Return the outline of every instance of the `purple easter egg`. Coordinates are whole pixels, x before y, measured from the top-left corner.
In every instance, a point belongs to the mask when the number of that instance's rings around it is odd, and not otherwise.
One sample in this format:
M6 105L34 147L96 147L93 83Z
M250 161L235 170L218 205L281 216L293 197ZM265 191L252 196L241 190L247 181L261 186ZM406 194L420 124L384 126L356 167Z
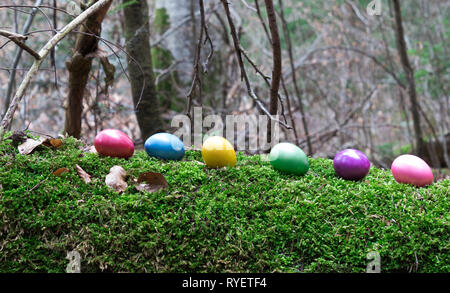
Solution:
M360 151L355 149L346 149L339 152L335 157L333 161L333 166L337 175L342 178L348 180L359 180L365 177L368 173L370 169L370 162L366 155Z

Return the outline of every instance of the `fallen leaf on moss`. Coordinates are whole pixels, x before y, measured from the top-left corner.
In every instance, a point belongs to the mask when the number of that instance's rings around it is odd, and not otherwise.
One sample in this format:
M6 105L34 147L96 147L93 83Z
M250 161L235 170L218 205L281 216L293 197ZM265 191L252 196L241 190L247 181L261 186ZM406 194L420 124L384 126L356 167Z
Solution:
M126 171L122 168L124 167L118 166L117 165L110 168L110 172L106 177L105 181L106 185L112 188L118 192L122 192L125 191L128 185L125 181L126 175Z
M35 140L30 138L27 138L25 142L19 145L18 148L20 154L25 155L29 154L37 147L43 144L47 146L57 148L61 147L63 143L61 139L49 138L40 137L39 140Z
M58 148L62 146L62 144L63 144L61 139L53 138L48 138L43 141L43 144L47 146L51 146L55 148Z
M91 179L91 175L90 175L85 171L77 164L76 167L78 175L79 175L86 184L90 183L92 181Z
M31 153L35 148L42 144L45 139L42 138L38 140L30 139L32 138L27 138L26 141L18 146L19 153L23 155L27 155Z
M137 186L136 187L137 190L142 191L151 192L155 192L164 188L168 187L168 184L165 178L161 173L148 172L146 173L139 174L138 183L142 183Z
M57 169L57 170L53 172L53 175L57 176L61 176L64 173L69 172L69 169L65 168L61 168Z

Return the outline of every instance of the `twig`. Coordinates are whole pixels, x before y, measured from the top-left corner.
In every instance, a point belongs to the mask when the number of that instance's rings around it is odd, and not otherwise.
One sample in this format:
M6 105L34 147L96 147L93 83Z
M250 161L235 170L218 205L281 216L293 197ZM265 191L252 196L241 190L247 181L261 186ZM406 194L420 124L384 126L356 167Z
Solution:
M191 111L194 94L196 87L199 89L199 96L201 101L202 89L202 82L200 76L200 67L199 65L201 57L201 50L204 43L208 42L210 46L210 51L207 57L205 62L202 64L204 73L207 73L207 67L209 62L212 57L214 51L214 47L211 39L209 35L208 29L206 24L204 4L203 0L199 0L200 12L201 21L200 34L198 40L196 49L196 53L194 65L193 79L192 80L191 86L187 95L188 102L187 111L187 116L191 117L190 113ZM205 33L205 39L203 42L203 36Z
M179 29L184 25L192 20L192 16L187 16L172 27L166 31L158 38L154 41L152 42L151 40L151 46L153 47L158 45L166 39L166 38ZM207 13L217 12L216 11L219 5L216 5L209 10L208 9ZM195 16L200 15L200 12L197 12L194 14Z
M249 5L246 1L247 0L241 0L241 1L244 5L245 6L249 9L256 12L257 10L253 7Z
M73 30L72 33L82 34L97 38L100 41L111 50L112 54L116 57L119 64L128 81L130 81L130 77L127 73L127 71L123 65L120 57L111 46L115 47L120 51L126 54L128 58L134 62L138 67L141 73L143 74L143 70L139 63L121 46L101 37L96 35L93 33L85 32L77 30ZM44 29L40 30L36 30L28 33L25 35L29 35L42 32L54 32L58 33L60 31L49 29ZM145 87L145 80L144 80L139 100L135 107L137 111L137 109L143 96L143 92ZM38 69L41 70L52 70L50 69ZM6 68L0 68L1 70Z
M9 106L12 93L13 86L15 82L16 69L20 61L22 55L23 49L19 47L15 54L12 65L12 69L9 76L8 86L7 86L4 112L0 114L5 115L7 110ZM37 9L33 8L25 23L25 24L21 34L26 35L31 26L32 23L35 15L37 13ZM42 3L42 0L37 0L35 3L36 7Z
M42 180L28 191L28 192L32 192L33 191L42 185L48 178L48 177Z
M0 30L0 35L9 39L12 41L21 48L27 52L31 55L36 59L39 59L40 57L38 53L24 43L23 41L27 40L27 37L23 35L18 34L4 30Z
M314 52L320 51L335 50L345 50L354 52L367 57L373 60L375 64L376 64L380 67L387 73L392 76L397 83L401 88L406 89L406 87L404 83L397 77L398 76L377 58L377 57L357 48L340 46L330 46L326 47L321 47L316 49L308 54L309 55Z
M160 81L164 80L167 75L179 64L182 62L185 62L182 60L177 60L170 65L170 66L165 69L161 70L157 76L156 75L155 81L155 85L158 85Z
M258 16L260 22L263 27L265 33L267 38L269 41L269 43L272 43L272 37L263 18L260 8L258 0L255 0L256 9L255 10ZM269 77L263 74L260 71L254 63L249 57L247 53L241 48L242 52L248 61L255 69L265 80L267 85L271 88L271 77ZM285 116L284 107L282 100L282 97L278 92L278 98L280 102L281 108L281 114L284 119L285 123L287 120Z
M230 29L237 58L241 73L241 78L245 83L249 96L253 99L262 112L266 114L270 119L278 123L287 129L293 129L289 125L283 122L276 118L266 109L261 101L255 93L250 83L244 64L242 56L243 54L241 50L241 46L239 41L234 23L231 17L229 6L227 0L221 0L223 6L226 13L227 19Z
M205 12L204 7L203 0L200 0L201 22L201 29L204 30L205 35L205 39L204 43L205 45L207 41L208 42L210 47L210 51L207 57L205 62L203 64L203 69L204 73L207 73L208 69L208 65L213 55L214 51L214 46L212 41L210 37L206 21L205 20Z
M267 11L269 22L269 29L271 34L271 38L273 62L273 67L271 83L270 96L270 108L269 110L272 115L276 115L278 111L278 93L280 85L282 71L281 48L281 43L278 28L276 16L272 0L265 0L266 11Z
M370 92L363 100L360 105L348 113L342 122L337 126L330 130L331 125L329 125L323 128L319 131L315 133L309 135L310 138L318 136L316 139L310 141L312 142L321 141L323 137L328 137L330 138L336 135L354 116L357 112L361 110L368 101L372 98L374 93L375 93L377 89L375 86ZM306 138L305 140L300 141L299 144L300 145L306 142Z
M356 15L364 25L368 26L369 24L368 20L362 15L358 8L352 1L348 0L346 0L347 4L349 4L355 13Z
M291 119L291 122L295 139L296 142L300 141L299 140L298 136L292 111L290 101L289 93L287 90L283 76L282 75L281 83L282 81L282 85L286 98L288 110L289 115Z
M307 142L309 156L313 154L313 149L311 141L309 137L309 133L308 126L303 105L303 101L302 96L298 87L296 71L294 67L294 63L292 45L288 28L287 22L284 16L284 10L282 0L279 0L280 12L280 17L282 21L283 34L284 34L287 46L288 54L289 58L289 62L291 69L292 80L294 87L295 93L297 97L299 104L300 113L302 117L302 122Z
M262 24L263 28L268 39L270 43L272 42L271 37L269 33L269 31L265 22L262 16L260 9L258 0L255 0L256 10L257 14L261 24Z
M54 84L56 89L58 90L58 85L57 74L55 56L55 50L54 47L51 51L51 65L54 69L54 79L55 83ZM55 9L53 11L53 29L57 30L57 9ZM57 1L55 0L53 0L53 6L56 8L57 8Z

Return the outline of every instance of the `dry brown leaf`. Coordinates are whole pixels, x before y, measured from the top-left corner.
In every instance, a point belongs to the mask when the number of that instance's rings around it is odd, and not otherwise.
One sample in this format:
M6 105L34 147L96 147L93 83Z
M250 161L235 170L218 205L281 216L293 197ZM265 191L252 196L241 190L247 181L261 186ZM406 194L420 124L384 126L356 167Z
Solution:
M161 173L148 172L146 173L139 174L138 183L142 183L137 186L136 187L137 190L142 191L151 192L155 192L164 188L168 187L168 183L164 177Z
M38 140L30 139L32 138L27 138L25 142L19 145L18 148L20 154L25 155L29 154L37 147L43 143L44 139L42 138Z
M122 192L126 190L127 186L128 186L126 182L125 183L126 172L123 168L123 167L119 166L115 166L111 167L110 172L106 177L105 182L107 186L111 187L118 192Z
M53 172L53 175L58 176L62 175L64 173L69 172L69 169L65 168L60 168Z
M62 139L48 138L41 137L39 140L35 140L30 138L27 138L25 142L18 146L19 153L23 155L25 155L29 154L37 147L42 144L46 145L47 146L51 146L55 148L59 148L62 144Z
M77 164L76 167L78 175L79 175L86 184L90 183L92 181L91 179L91 175L90 175L85 171Z
M43 140L43 144L49 147L51 147L58 148L62 146L62 140L58 138L51 138L51 137Z
M50 139L50 143L54 148L58 148L62 146L62 140L60 139Z

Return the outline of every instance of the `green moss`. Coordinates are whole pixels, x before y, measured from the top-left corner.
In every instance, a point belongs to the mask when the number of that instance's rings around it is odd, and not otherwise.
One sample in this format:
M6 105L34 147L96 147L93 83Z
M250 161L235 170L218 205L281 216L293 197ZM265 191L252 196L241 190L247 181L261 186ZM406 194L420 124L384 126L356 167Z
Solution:
M160 101L160 105L161 105L170 109L177 112L182 112L184 108L184 98L179 96L179 94L173 84L180 83L177 72L173 71L163 80L159 81L156 87ZM169 51L157 46L152 47L152 63L155 69L164 70L168 68L172 65L173 61L173 57Z
M155 14L154 25L156 32L160 34L164 33L170 26L170 22L169 17L165 8L159 8L155 10Z
M167 162L148 157L144 151L138 151L129 160L103 157L83 152L83 143L68 137L60 149L51 149L44 146L38 147L32 155L22 156L8 139L0 144L0 272L64 272L69 260L65 258L69 251L77 250L82 256L81 272L296 272L302 269L307 272L364 272L367 264L366 256L369 251L376 250L381 254L381 272L450 272L449 235L449 194L450 180L441 181L424 189L396 183L389 171L373 168L363 182L344 181L335 176L331 159L311 159L309 172L303 177L280 174L258 156L245 156L239 153L237 167L229 169L208 169L197 161L202 161L200 152L188 151L183 161ZM138 192L132 182L140 173L148 171L161 172L169 183L169 188L153 193ZM103 183L112 165L122 165L127 172L129 188L121 195L112 191ZM77 176L76 163L93 176L93 182L87 185ZM52 172L61 167L69 168L70 172L60 177L53 176Z

